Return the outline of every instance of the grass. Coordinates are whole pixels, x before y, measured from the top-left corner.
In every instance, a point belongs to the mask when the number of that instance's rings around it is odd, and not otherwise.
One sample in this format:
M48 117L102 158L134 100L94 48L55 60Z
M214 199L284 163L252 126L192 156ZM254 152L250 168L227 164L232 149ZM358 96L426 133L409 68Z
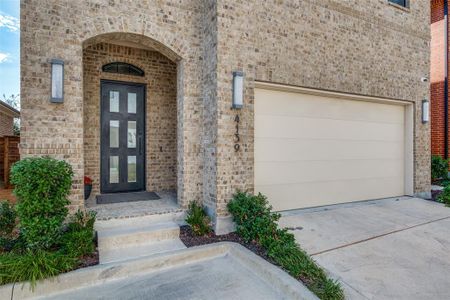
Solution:
M76 267L78 263L78 259L60 252L51 252L39 250L35 251L29 251L20 254L14 253L7 253L0 255L0 284L5 284L15 282L30 281L31 288L35 287L37 281L50 277L52 277L64 272L70 271Z
M56 276L75 269L82 265L84 257L92 254L95 250L95 246L93 238L93 227L95 220L95 214L80 211L71 217L71 221L67 224L60 241L56 243L49 249L38 249L27 247L26 241L19 235L15 239L9 240L5 237L0 236L6 244L12 244L8 249L3 248L0 254L0 285L17 282L22 282L29 281L32 291L39 280Z

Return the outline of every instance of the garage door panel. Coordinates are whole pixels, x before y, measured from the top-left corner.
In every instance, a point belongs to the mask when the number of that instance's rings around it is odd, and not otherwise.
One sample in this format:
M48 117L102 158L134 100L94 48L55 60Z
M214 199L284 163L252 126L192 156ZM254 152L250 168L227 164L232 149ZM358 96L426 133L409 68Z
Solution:
M404 125L392 123L358 122L334 119L323 119L301 118L264 115L255 117L255 128L259 129L254 136L257 138L263 137L278 138L310 139L336 139L337 135L342 140L361 140L384 141L397 141L403 138L404 134Z
M276 210L283 210L325 205L355 201L400 196L405 194L405 106L328 97L306 95L298 93L284 92L255 89L255 191L265 193Z
M374 103L363 101L351 101L344 99L331 98L319 96L286 92L263 90L256 90L255 96L258 100L258 104L254 111L258 115L273 115L302 117L352 120L357 121L398 123L402 124L401 116L404 112L403 107L398 105ZM299 101L303 102L301 106L297 105Z
M267 196L275 211L280 211L298 208L300 203L302 207L311 207L335 204L338 203L346 203L356 201L378 199L403 195L403 191L395 184L400 178L398 180L384 179L362 180L355 180L351 182L344 182L340 181L330 182L325 185L322 183L308 183L291 185L267 186L255 186L256 190ZM274 199L283 199L283 201L274 201Z
M255 153L255 162L272 162L281 161L312 160L330 160L353 159L395 159L399 160L403 159L404 151L404 142L356 141L328 140L305 139L300 142L295 139L259 138L255 140L255 148L259 149Z
M280 162L270 162L258 163L255 167L255 181L260 185L268 185L291 184L311 182L324 182L325 187L327 181L341 181L378 178L377 179L391 178L391 179L403 176L402 162L398 160L348 160L332 161L319 160L315 161L302 161ZM302 170L308 170L308 172L302 172Z

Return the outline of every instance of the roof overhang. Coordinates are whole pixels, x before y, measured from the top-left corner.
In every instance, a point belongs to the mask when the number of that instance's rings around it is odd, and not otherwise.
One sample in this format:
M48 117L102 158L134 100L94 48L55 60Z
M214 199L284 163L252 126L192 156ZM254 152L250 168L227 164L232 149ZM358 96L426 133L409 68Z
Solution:
M16 109L6 103L2 101L0 101L0 112L4 113L5 114L14 118L20 118L20 112Z

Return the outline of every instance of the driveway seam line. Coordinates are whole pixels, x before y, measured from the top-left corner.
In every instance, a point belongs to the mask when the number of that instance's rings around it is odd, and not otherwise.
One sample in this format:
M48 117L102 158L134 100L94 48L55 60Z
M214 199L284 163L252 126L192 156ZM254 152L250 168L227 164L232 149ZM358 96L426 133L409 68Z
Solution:
M310 254L310 256L314 256L330 252L336 250L344 248L355 245L369 241L382 237L408 230L426 225L448 219L450 219L450 216L446 216L448 217L445 217L418 224L404 228L392 231L378 235L365 239L358 241L339 246L325 250Z

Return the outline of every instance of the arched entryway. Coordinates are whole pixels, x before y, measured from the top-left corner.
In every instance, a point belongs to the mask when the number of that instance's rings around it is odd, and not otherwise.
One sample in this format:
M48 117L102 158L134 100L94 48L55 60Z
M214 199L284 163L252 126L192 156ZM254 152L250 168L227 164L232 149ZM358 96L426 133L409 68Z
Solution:
M177 111L177 65L182 59L171 50L158 42L146 36L128 33L109 33L86 40L83 44L83 80L84 174L93 180L93 189L87 205L95 203L95 196L100 194L144 191L176 193L178 188L177 137L178 116Z

